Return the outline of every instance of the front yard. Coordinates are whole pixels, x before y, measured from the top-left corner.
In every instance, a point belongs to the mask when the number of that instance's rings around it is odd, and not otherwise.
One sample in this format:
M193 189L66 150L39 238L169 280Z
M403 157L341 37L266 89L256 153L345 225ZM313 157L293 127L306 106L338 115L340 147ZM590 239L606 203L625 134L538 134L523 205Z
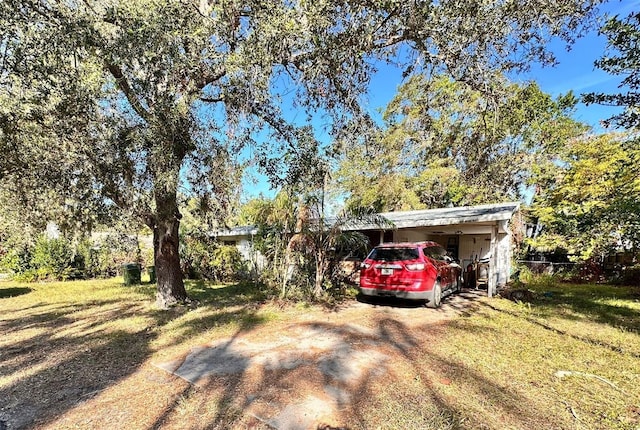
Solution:
M303 426L311 428L402 429L532 429L639 429L640 421L640 289L591 285L549 285L539 288L531 303L515 303L507 300L480 298L470 293L446 300L442 309L434 310L401 302L362 303L350 300L333 308L276 301L252 285L215 286L188 282L188 292L200 305L161 311L153 308L153 286L123 287L119 278L111 280L37 284L0 283L0 428L221 428L294 428L284 419L293 415L296 405L313 409L314 402L324 409ZM242 363L234 372L202 373L207 376L191 383L156 366L168 363L185 363L194 351L210 351L209 358ZM234 354L215 355L221 348Z

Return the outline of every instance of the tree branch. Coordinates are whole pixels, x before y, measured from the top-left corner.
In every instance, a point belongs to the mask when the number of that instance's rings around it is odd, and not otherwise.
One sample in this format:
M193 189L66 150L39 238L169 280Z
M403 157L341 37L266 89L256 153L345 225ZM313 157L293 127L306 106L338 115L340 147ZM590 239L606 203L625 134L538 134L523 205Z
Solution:
M383 27L389 22L392 17L396 16L400 8L401 7L396 7L395 9L391 11L379 25L374 30L371 34L375 34Z
M295 128L289 124L272 114L261 109L253 103L250 108L251 113L264 121L283 138L292 149L296 149L292 143L295 139Z
M125 96L134 110L139 116L147 121L151 118L149 113L140 102L137 96L129 84L120 67L105 60L105 64L107 69L115 79L118 86Z
M371 43L371 50L376 50L385 49L398 44L406 41L407 39L406 35L402 34L398 34L387 37L380 43Z
M224 97L222 96L214 98L212 97L200 97L200 101L207 103L216 103L224 101Z
M217 81L223 78L227 73L226 69L222 68L214 73L209 73L205 74L199 79L194 78L195 86L196 90L201 90L208 85Z

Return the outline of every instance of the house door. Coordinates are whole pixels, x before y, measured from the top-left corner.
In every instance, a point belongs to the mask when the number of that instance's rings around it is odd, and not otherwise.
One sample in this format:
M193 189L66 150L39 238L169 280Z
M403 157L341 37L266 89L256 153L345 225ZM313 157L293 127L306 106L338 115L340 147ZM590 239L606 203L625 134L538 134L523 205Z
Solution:
M453 258L457 260L459 259L459 238L456 234L456 236L450 236L447 238L446 247L447 253Z

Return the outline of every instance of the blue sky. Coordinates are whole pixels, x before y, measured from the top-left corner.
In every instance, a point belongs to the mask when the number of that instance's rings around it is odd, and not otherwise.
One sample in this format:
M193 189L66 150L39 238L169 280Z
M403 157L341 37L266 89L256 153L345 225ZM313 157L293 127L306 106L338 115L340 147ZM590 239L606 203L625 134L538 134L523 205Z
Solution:
M556 66L542 67L538 65L533 65L530 71L519 75L516 81L536 81L543 91L555 96L565 93L571 90L577 95L590 92L616 92L622 77L610 75L596 68L593 63L602 56L606 48L606 37L598 35L598 31L593 31L580 39L567 51L565 42L554 42L549 47L557 57L558 62ZM396 88L400 84L401 76L400 72L389 67L382 69L380 73L373 78L369 95L371 113L378 108L384 108L393 96ZM587 106L580 104L575 115L576 119L586 123L601 131L599 122L621 111L617 108L595 105ZM640 0L612 0L601 6L601 12L610 15L619 15L623 17L634 11L640 11Z
M542 90L554 96L565 93L571 90L577 95L590 92L599 92L612 93L618 91L618 85L623 77L610 75L594 67L594 61L602 56L606 47L606 39L594 31L580 39L567 51L565 42L552 43L550 47L557 57L558 65L551 67L542 67L534 64L530 71L519 75L516 81L536 81ZM372 114L385 107L394 95L397 87L401 82L401 72L391 67L382 66L379 71L372 79L368 96L368 110ZM595 105L587 106L579 104L574 118L590 125L598 132L604 131L599 122L608 118L621 110L617 108ZM244 200L260 195L273 196L275 191L271 190L265 179L254 172L244 181ZM610 15L626 16L633 11L640 11L640 0L611 0L601 7L601 11ZM322 141L330 139L325 133L320 132L315 136Z
M595 31L580 39L572 46L571 50L567 52L563 43L552 44L551 48L556 54L559 62L557 66L543 68L537 65L533 67L529 73L522 75L523 81L527 79L536 81L540 86L542 90L554 96L573 90L576 95L591 92L598 92L613 93L618 91L618 85L623 77L610 75L596 68L593 63L602 56L606 48L606 39ZM595 105L586 106L580 103L575 116L576 119L591 125L598 131L602 131L599 122L619 112L619 108ZM608 14L623 17L634 11L640 11L640 0L611 0L600 9Z

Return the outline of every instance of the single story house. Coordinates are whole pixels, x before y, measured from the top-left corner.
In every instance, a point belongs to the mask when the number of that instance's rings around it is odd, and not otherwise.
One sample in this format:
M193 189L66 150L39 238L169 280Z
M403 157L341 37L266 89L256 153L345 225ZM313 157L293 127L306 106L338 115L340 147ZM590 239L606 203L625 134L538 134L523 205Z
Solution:
M429 240L439 243L448 250L451 256L459 260L464 272L469 265L479 261L489 261L489 270L487 284L488 296L494 295L498 286L503 286L508 282L511 271L512 249L512 237L510 223L519 209L519 203L515 202L462 207L390 212L380 214L395 224L393 229L382 229L376 225L358 224L349 228L353 231L360 231L368 237L372 247L385 242L412 242ZM259 267L262 259L252 248L253 238L258 231L253 227L237 227L227 230L218 231L214 234L220 242L230 245L235 245L246 259L253 262Z
M264 267L265 257L256 250L253 245L255 235L258 233L258 229L254 226L238 226L232 228L215 231L212 234L221 244L226 245L236 246L238 250L245 260L251 263L252 268L259 269Z

